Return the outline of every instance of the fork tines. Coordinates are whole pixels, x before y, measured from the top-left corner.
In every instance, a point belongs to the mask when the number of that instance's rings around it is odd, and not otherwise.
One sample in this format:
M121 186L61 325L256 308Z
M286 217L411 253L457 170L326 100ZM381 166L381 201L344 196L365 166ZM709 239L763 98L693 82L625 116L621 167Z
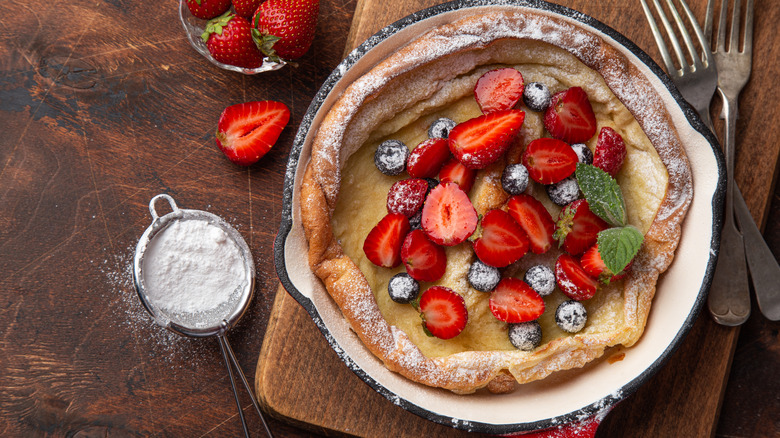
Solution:
M679 75L709 67L712 62L712 56L709 46L708 39L703 32L691 10L684 0L678 1L683 9L690 26L694 31L699 44L698 48L691 37L682 18L672 0L666 0L667 5L676 24L677 31L682 37L688 50L690 61L686 57L676 33L659 0L652 0L657 14L662 22L669 40L675 52L679 68L675 65L664 41L663 35L658 26L654 16L646 0L640 0L649 23L667 71L671 74L675 73Z

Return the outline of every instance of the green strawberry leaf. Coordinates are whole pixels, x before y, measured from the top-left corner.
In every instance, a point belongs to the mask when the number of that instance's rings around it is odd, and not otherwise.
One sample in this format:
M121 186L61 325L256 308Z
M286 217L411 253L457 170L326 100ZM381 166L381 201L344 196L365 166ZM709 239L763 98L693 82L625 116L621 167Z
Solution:
M223 14L208 21L201 36L202 41L207 44L210 35L215 33L218 35L222 35L223 28L227 26L230 21L234 16L230 10L229 10Z
M273 47L275 43L282 39L276 36L263 34L259 29L253 28L251 32L253 40L260 51L269 58L272 62L280 62L280 58Z
M626 225L627 221L625 202L620 188L616 180L606 172L596 166L578 163L575 174L578 184L586 199L592 212L613 226L621 227Z
M629 226L609 228L598 233L598 250L601 257L608 269L614 273L619 273L623 271L634 258L638 252L643 242L644 237L640 231L631 225L627 225Z

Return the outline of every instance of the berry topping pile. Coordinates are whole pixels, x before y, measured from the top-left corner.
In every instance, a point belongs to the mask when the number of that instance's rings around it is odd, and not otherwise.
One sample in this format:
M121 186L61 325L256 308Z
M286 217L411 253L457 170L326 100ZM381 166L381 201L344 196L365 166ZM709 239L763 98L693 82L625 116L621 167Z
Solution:
M379 144L373 159L380 173L398 178L387 194L387 214L370 232L364 242L365 257L379 267L405 269L391 278L387 290L393 302L412 305L422 318L424 333L443 339L453 339L465 329L470 315L463 298L471 289L485 294L492 317L507 326L508 340L518 350L532 351L542 345L543 335L538 319L545 313L545 301L557 288L567 299L554 310L556 323L566 333L577 333L587 326L585 302L595 296L601 287L625 277L644 239L640 231L628 224L622 192L615 179L626 158L626 144L618 132L606 126L600 128L594 154L584 142L592 142L598 128L590 100L583 89L575 86L552 94L544 83L524 83L522 74L514 68L501 68L484 73L475 84L474 97L483 114L467 120L437 119L428 127L428 138L412 148L392 138ZM482 172L501 171L502 204L478 215L469 195ZM435 284L447 274L448 248L464 245L474 251L463 286L451 287ZM527 110L542 113L547 135L533 139L519 136ZM519 279L514 276L527 254L537 257ZM525 150L506 153L523 141ZM500 170L490 166L495 163L504 163ZM554 207L556 219L544 203Z

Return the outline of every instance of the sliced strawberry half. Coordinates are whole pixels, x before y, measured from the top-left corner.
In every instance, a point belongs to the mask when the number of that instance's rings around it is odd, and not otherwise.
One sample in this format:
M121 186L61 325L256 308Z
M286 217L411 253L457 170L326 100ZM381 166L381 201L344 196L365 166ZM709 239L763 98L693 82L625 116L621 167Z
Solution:
M581 87L572 87L554 94L551 99L551 103L545 112L543 121L546 128L552 137L572 144L585 142L595 134L597 126L595 115L586 93Z
M422 230L416 229L407 234L401 250L401 258L408 274L417 281L435 281L442 277L446 271L447 261L446 254L444 248L430 241Z
M216 134L216 143L219 148L233 163L244 166L248 166L255 163L267 153L275 143L289 120L290 116L289 109L283 103L271 101L253 101L229 106L222 113L219 119Z
M482 219L480 228L482 233L479 238L474 241L474 250L477 256L483 263L495 267L504 267L518 260L527 253L529 246L529 239L525 232L509 213L496 209L486 213Z
M469 169L453 157L443 165L439 173L439 181L442 183L449 182L453 182L459 185L462 190L467 193L471 190L475 181L477 171L473 169Z
M607 267L600 254L597 243L584 252L580 260L580 264L585 272L586 272L592 277L598 279L601 283L605 284L622 279L630 268L631 264L624 269L620 274L613 274Z
M570 298L574 300L580 301L589 299L593 297L598 287L598 281L592 277L583 269L575 258L569 254L564 253L558 257L555 268L556 282L563 293Z
M518 323L532 321L537 319L544 313L545 307L545 303L542 297L526 283L519 279L511 277L507 277L502 279L491 294L489 301L489 306L491 311L496 318L507 323Z
M508 212L526 233L529 238L530 248L533 253L540 254L547 252L552 246L554 241L553 236L555 229L555 224L550 213L540 201L528 194L520 194L512 197L508 202Z
M434 286L423 292L420 298L419 307L423 321L423 326L427 333L441 339L450 339L458 335L466 326L468 319L468 313L464 299L458 294L448 288L440 286Z
M447 138L432 138L424 141L417 145L411 152L407 160L407 171L412 178L430 178L436 176L444 163L451 157Z
M621 135L609 127L604 127L600 130L594 154L593 165L602 169L614 177L618 173L624 162L627 153L625 144Z
M554 237L567 253L574 255L581 254L594 244L596 243L599 232L609 227L606 222L590 211L589 205L585 199L578 199L569 204L561 210L558 218L556 231Z
M465 192L455 183L450 182L440 184L433 188L426 199L422 212L422 228L430 239L435 243L445 246L453 246L463 242L475 231L478 220L477 213Z
M503 155L517 136L525 118L525 113L520 110L506 110L483 115L458 124L449 133L449 147L454 157L467 167L473 169L481 169L496 161L499 157Z
M364 243L363 248L367 258L375 265L388 268L395 267L401 264L401 249L405 238L410 229L409 219L404 215L399 213L389 213L370 231Z
M513 68L501 68L494 70L488 71L479 78L475 86L474 92L475 98L481 109L484 114L512 109L522 97L524 89L524 82L522 74L517 70Z
M386 207L389 213L401 213L408 217L411 217L421 210L429 188L428 181L418 178L410 178L398 181L392 185L388 192Z
M575 173L578 157L571 146L564 142L553 138L540 138L530 142L522 156L522 163L528 169L529 175L533 180L546 185L557 183Z

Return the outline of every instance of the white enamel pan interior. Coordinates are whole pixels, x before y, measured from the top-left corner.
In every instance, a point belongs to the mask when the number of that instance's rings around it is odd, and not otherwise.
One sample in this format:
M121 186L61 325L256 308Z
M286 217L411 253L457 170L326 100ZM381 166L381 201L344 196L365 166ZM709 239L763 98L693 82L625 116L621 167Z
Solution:
M662 366L691 327L705 299L712 277L719 241L725 176L722 159L716 140L663 72L646 54L620 34L594 19L572 10L540 1L500 1L469 0L452 2L418 12L380 31L351 53L329 77L312 103L300 126L289 160L285 184L283 219L275 245L275 258L278 275L286 289L309 313L330 344L347 366L368 384L392 402L427 419L460 429L496 434L544 429L581 420L604 412L631 393ZM646 329L640 341L625 353L625 359L611 364L600 359L582 369L559 373L541 381L523 385L512 394L498 395L480 393L464 396L414 383L389 370L363 346L307 263L307 244L301 224L298 203L301 177L309 160L312 139L320 121L344 88L402 45L438 25L451 22L481 8L525 8L565 18L589 29L619 49L649 80L666 102L693 169L694 198L683 227L682 237L673 264L660 279Z

